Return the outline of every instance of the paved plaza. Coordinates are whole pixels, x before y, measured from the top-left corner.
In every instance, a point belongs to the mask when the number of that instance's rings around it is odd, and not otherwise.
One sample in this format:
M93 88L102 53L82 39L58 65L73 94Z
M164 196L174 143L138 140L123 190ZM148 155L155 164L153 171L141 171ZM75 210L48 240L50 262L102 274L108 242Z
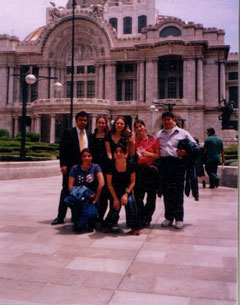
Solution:
M5 181L0 181L0 251L1 265L0 304L23 305L42 305L55 304L70 305L74 304L101 305L231 305L237 304L237 276L238 218L237 189L222 187L215 189L200 189L200 202L195 202L192 197L185 199L185 229L178 231L172 228L161 228L160 224L164 217L163 200L159 198L151 228L142 230L141 236L130 236L125 225L125 211L121 212L120 225L121 230L117 233L105 234L99 231L77 235L72 230L69 210L65 225L51 226L51 221L56 216L61 183L61 176L54 177Z

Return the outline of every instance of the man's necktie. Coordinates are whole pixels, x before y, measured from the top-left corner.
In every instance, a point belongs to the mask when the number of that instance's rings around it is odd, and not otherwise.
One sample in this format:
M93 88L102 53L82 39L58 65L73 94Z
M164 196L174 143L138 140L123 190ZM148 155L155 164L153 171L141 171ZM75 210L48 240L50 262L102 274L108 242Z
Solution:
M81 152L84 148L84 134L83 130L80 130L80 131L79 146Z

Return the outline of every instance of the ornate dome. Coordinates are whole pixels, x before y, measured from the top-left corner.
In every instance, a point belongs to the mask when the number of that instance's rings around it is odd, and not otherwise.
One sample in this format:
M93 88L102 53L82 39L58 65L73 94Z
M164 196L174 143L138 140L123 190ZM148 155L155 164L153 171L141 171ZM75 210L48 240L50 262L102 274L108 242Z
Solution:
M34 41L38 39L44 31L45 30L45 26L41 26L43 27L40 27L29 34L24 40L25 41Z

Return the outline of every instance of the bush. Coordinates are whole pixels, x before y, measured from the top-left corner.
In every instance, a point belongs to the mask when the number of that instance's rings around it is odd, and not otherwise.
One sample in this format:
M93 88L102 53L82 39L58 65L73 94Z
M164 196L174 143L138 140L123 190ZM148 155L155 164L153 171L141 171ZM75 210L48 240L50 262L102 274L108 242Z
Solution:
M0 152L12 152L15 150L13 148L7 147L0 147Z
M26 137L26 141L37 142L41 141L40 140L40 134L37 133L32 131L27 131L25 135ZM15 140L21 140L21 133L18 133L16 137L15 136Z
M10 136L8 130L6 129L0 129L0 139L7 139L5 140L9 139Z
M59 150L55 147L53 147L45 145L33 145L32 148L33 151L40 150L52 151L56 151Z

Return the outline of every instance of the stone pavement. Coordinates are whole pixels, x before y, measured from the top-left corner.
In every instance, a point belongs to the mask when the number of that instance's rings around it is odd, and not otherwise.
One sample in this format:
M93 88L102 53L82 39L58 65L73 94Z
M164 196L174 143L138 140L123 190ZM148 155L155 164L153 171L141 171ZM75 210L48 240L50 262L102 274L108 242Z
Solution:
M0 288L0 304L23 305L42 305L55 304L70 305L74 304L103 305L218 305L237 305L237 255L238 237L237 189L221 187L217 189L200 189L200 201L196 202L191 198L185 198L185 228L181 232L171 228L161 228L160 223L164 218L162 199L159 199L151 228L143 230L141 236L132 236L127 234L124 211L122 211L120 221L121 233L104 234L100 231L78 235L72 232L69 212L65 225L51 226L51 221L56 215L61 182L61 176L54 177L5 181L0 182Z

